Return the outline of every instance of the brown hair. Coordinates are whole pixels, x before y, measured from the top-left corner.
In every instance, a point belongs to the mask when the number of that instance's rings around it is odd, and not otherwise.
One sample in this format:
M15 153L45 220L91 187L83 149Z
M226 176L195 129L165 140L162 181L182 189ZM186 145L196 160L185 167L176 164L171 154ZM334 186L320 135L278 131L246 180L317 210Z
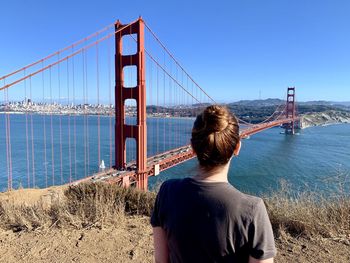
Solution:
M237 119L225 106L213 105L207 107L195 120L192 132L191 144L193 149L197 155L200 165L206 168L213 168L217 166L225 164L229 161L233 154L237 144L239 143L239 128Z

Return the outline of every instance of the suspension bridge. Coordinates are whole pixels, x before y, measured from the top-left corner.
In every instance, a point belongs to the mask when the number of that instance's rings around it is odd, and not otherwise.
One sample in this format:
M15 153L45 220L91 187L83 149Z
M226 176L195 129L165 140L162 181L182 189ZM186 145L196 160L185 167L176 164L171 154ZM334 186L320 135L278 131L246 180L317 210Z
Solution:
M135 185L138 189L147 190L148 177L157 175L163 171L195 157L189 143L193 118L207 105L216 103L214 99L196 82L143 19L140 18L128 24L123 24L118 21L75 43L0 78L1 83L0 88L4 96L0 117L4 124L0 145L1 156L0 163L4 164L3 172L7 182L7 190L19 187L45 187L56 185L78 183L84 181L105 181L125 186ZM299 120L296 112L295 87L287 88L286 103L277 107L273 114L260 123L252 124L239 118L241 129L240 137L244 138L275 126L282 126L286 133L294 134Z

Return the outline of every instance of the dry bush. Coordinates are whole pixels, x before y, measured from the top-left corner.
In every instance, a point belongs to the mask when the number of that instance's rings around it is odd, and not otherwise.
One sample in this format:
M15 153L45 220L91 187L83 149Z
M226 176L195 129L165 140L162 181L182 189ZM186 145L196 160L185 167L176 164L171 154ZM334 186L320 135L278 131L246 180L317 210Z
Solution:
M79 218L86 224L90 224L99 220L108 221L112 220L119 215L125 213L128 215L144 215L149 216L153 208L153 204L155 199L155 194L150 192L144 192L131 188L124 188L109 184L101 183L89 183L85 184L80 184L76 186L70 186L65 192L67 208L69 214Z
M24 230L34 230L45 226L50 224L50 217L46 210L45 210L41 204L31 205L32 206L24 205L15 205L7 203L0 203L0 228L7 230L12 230L16 232Z
M154 203L156 194L152 192L144 192L131 188L121 188L114 185L102 183L87 183L69 187L65 190L63 199L55 198L49 207L41 201L34 205L14 205L7 202L0 202L0 228L13 231L34 230L39 228L66 227L82 228L91 227L101 227L105 224L123 225L126 215L137 215L150 216ZM340 194L330 197L325 197L312 193L305 192L294 195L289 191L290 187L282 182L281 190L264 199L276 237L285 232L295 237L301 236L344 237L350 236L350 195Z
M287 233L295 237L302 236L340 237L350 235L350 197L344 194L339 194L335 196L329 197L322 196L321 194L305 192L294 195L290 193L288 186L282 183L282 186L280 191L274 193L272 196L264 198L265 202L275 234L278 236L282 231Z
M63 227L72 226L76 228L84 228L93 226L102 228L103 224L123 223L126 215L142 215L149 216L153 208L155 198L155 194L150 192L142 192L133 188L123 188L113 185L102 183L88 183L68 187L64 193L65 197L64 200L56 199L48 207L42 200L34 205L15 205L8 202L0 202L0 228L7 230L12 230L16 232L24 230L34 230L40 228Z

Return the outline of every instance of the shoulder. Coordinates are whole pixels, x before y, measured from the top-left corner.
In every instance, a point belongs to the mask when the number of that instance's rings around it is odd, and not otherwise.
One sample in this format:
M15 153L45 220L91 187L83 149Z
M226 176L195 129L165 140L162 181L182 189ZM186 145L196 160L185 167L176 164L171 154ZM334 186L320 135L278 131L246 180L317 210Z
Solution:
M177 186L177 185L181 184L184 179L170 179L165 181L161 184L160 191L165 189L169 189L169 188Z
M180 180L178 179L172 179L164 182L161 185L156 198L153 211L151 218L151 223L153 227L161 226L162 228L164 224L167 213L168 214L173 198L173 194L174 190L169 190L172 188L177 184L178 184Z
M241 204L250 208L253 209L260 204L260 203L264 201L259 197L243 193L234 187L235 186L229 185L230 190L232 194L233 196L234 194L235 199L240 201Z
M243 202L253 210L251 211L254 211L263 204L263 202L262 198L255 196L242 193L241 192L242 198L241 196L242 202Z
M262 198L247 194L241 192L232 186L233 187L229 190L231 191L234 202L232 202L232 205L235 211L239 211L243 217L249 221L250 221L255 217L256 213L260 211L261 209L265 209L264 203L262 199Z
M158 195L163 195L169 192L170 191L174 191L174 190L179 188L183 183L183 181L186 179L170 179L162 183L159 190Z

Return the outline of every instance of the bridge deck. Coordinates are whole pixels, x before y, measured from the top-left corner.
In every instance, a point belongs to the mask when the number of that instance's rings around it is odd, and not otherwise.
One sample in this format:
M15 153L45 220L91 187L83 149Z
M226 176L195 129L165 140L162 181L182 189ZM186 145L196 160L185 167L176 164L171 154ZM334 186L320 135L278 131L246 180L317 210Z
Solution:
M190 145L185 145L185 146L174 149L168 151L148 158L147 161L147 170L144 172L149 176L153 176L178 164L194 158L195 154L192 149ZM136 182L136 174L137 174L135 161L128 163L125 170L107 169L103 171L97 173L92 176L76 181L73 184L90 181L96 182L103 181L123 185L127 185L132 184ZM249 136L270 128L281 125L285 123L289 123L294 120L290 118L288 119L282 119L250 126L244 129L240 133L240 137L244 139Z

